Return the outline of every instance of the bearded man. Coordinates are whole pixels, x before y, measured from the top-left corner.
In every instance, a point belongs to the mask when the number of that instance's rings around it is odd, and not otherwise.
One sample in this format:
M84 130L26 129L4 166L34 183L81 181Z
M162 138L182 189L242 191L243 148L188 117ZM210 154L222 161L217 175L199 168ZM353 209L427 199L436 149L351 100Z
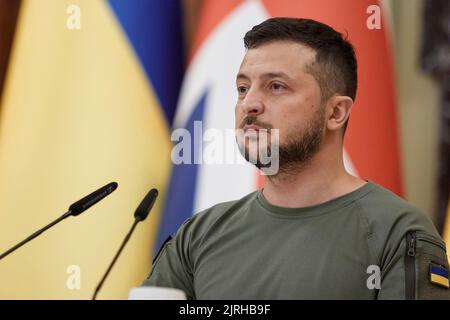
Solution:
M237 140L244 156L250 160L249 141L257 142L257 151L274 147L260 137L263 132L268 135L277 129L278 170L267 175L264 188L235 201L218 204L186 220L174 236L165 242L154 261L151 274L143 285L169 287L183 290L189 299L404 299L449 298L448 267L445 244L429 219L417 209L381 186L351 175L345 169L343 161L343 144L346 128L357 92L357 63L353 46L339 33L325 24L310 19L272 18L254 27L245 35L244 42L247 50L236 78L237 102L235 110L236 127L244 132ZM254 164L263 170L272 164L261 162L257 155Z

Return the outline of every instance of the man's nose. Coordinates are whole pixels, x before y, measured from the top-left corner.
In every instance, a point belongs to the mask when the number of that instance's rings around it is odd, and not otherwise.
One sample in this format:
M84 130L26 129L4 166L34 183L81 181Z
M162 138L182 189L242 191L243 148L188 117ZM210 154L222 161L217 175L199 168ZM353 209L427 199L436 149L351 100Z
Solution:
M250 89L243 100L241 106L244 113L250 115L258 115L264 112L264 106L261 95L255 90Z

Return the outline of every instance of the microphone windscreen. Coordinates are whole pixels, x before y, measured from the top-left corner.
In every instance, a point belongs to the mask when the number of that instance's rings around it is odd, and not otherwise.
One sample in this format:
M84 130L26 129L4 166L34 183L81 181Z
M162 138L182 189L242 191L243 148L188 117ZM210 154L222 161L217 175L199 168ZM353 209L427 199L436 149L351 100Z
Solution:
M113 192L117 188L118 184L115 182L111 182L88 195L76 202L72 204L69 208L71 215L76 216L80 214L101 200Z
M149 191L140 204L136 210L134 216L140 220L141 221L145 220L153 206L158 195L158 190L153 188Z

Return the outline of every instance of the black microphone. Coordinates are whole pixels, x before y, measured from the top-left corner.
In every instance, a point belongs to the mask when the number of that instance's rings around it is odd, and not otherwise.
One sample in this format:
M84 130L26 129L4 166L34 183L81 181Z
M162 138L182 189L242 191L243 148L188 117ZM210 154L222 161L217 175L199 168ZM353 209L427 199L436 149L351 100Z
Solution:
M112 182L95 191L85 197L74 203L69 207L69 211L70 211L72 216L77 216L110 194L117 188L118 184L116 182Z
M158 195L158 189L151 189L144 198L136 210L134 215L135 219L133 224L130 230L124 239L118 251L114 257L103 277L97 286L91 300L95 300L97 295L119 256L124 248L126 244L129 240L135 228L139 222L145 220L150 212L155 202Z
M76 216L80 214L113 192L117 188L118 184L116 182L112 182L95 191L78 201L72 204L69 208L69 210L60 217L41 229L37 231L28 237L5 252L0 255L0 260L16 250L25 244L41 234L48 229L70 216Z

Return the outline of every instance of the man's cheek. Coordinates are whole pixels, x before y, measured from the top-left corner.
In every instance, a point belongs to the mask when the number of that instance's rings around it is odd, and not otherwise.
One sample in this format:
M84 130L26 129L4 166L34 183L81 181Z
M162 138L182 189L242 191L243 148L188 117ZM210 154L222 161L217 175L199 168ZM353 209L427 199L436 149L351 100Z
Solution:
M243 118L241 113L236 109L235 114L235 128L239 128L239 126L242 122Z

